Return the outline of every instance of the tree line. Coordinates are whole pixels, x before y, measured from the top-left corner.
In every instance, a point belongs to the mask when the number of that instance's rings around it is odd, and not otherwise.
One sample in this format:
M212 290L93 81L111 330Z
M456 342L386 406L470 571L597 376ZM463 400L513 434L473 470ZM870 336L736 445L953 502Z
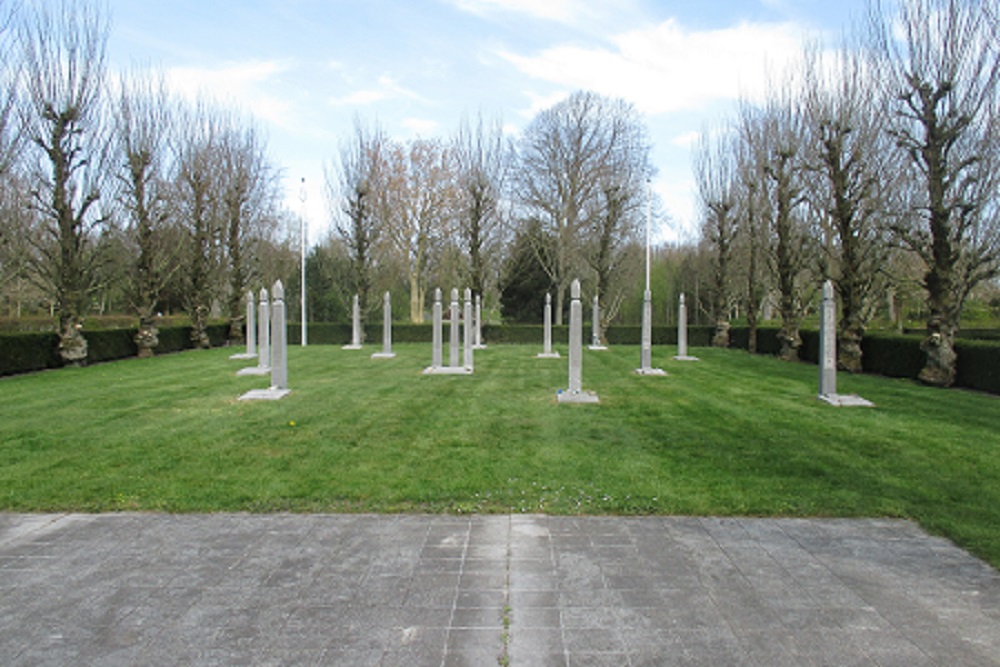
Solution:
M716 329L714 344L727 346L729 322L735 307L746 313L753 343L758 314L768 298L777 301L783 358L796 359L801 342L799 327L822 280L833 280L839 300L838 363L843 370L861 371L861 341L879 303L912 283L924 292L928 316L921 381L946 387L954 383L956 370L954 343L964 305L977 286L993 284L1000 273L1000 5L993 0L903 0L892 13L873 1L866 22L847 35L838 49L826 52L818 45L807 46L798 65L772 84L763 103L741 102L729 124L704 132L695 156L695 171L703 214L702 243L711 259L711 310Z
M156 316L165 309L189 313L195 345L208 346L205 327L210 316L230 318L232 338L242 337L242 300L248 287L289 273L295 261L283 232L289 214L280 207L279 171L267 154L266 139L250 118L236 110L208 101L186 103L169 93L162 73L146 68L112 74L105 59L110 20L95 3L69 1L0 3L0 284L8 303L45 302L56 319L60 354L68 364L86 360L86 340L81 331L84 316L102 301L113 300L112 309L128 309L138 317L137 345L141 356L150 355L157 345Z
M642 229L647 220L648 180L652 174L647 129L633 106L623 101L581 90L536 116L518 138L506 134L499 120L465 118L451 139L390 140L382 130L357 121L350 139L342 144L338 159L327 168L327 190L336 223L332 236L313 252L318 282L306 291L317 291L313 308L343 310L355 292L362 304L378 305L372 293L405 283L411 322L423 322L428 288L468 286L509 320L538 319L546 290L553 292L557 324L562 322L565 295L571 281L578 276L604 305L604 325L613 318L632 286L641 262Z

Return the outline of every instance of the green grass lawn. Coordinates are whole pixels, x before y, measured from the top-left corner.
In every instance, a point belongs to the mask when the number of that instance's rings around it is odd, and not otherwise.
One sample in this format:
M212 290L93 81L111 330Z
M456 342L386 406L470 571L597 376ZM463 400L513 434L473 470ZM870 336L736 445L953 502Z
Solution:
M279 402L238 402L241 392L268 385L268 378L236 377L235 370L248 363L228 360L231 350L202 351L1 379L0 393L0 509L16 511L381 511L515 512L858 517L909 517L1000 566L1000 397L923 387L908 381L840 375L838 389L876 402L876 409L836 408L816 400L817 367L729 351L694 348L701 362L673 362L674 347L654 348L654 364L668 370L668 377L638 377L632 371L640 360L637 346L584 353L584 388L599 392L600 405L556 405L556 389L566 386L567 359L541 360L532 346L496 346L476 354L475 376L422 376L430 357L430 345L396 345L394 360L370 360L374 346L358 353L329 346L290 349L290 396Z

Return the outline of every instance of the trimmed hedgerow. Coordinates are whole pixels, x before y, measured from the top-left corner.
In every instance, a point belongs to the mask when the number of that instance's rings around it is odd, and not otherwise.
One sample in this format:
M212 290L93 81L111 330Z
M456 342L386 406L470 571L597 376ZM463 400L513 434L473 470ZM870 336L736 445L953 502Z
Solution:
M924 354L920 347L922 338L918 336L878 333L867 333L862 340L862 362L864 371L892 377L916 378L924 364Z
M87 363L97 363L131 357L137 355L137 346L134 339L138 330L134 328L127 329L111 329L91 331L84 331L84 336L88 343L87 358Z
M958 357L956 385L977 390L1000 394L1000 342L980 340L957 340L955 346Z
M52 332L13 334L0 335L0 375L9 375L59 367L63 364L58 353L58 336Z
M63 363L58 353L58 335L51 332L0 335L0 376L17 374L62 367ZM135 342L136 328L83 330L88 347L87 363L98 363L132 357L138 353ZM192 348L190 325L160 328L157 336L159 343L155 350L158 355ZM212 347L218 347L226 344L228 335L228 324L220 323L207 326L207 331Z

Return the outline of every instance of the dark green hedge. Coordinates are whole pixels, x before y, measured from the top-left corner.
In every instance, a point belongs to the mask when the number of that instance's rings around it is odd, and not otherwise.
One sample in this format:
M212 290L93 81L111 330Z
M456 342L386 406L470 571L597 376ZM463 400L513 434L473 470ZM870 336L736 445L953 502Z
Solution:
M58 353L58 336L53 332L0 335L0 376L17 374L62 367L63 363ZM98 363L132 357L138 353L134 340L137 328L83 331L88 347L87 363ZM158 335L159 342L155 353L161 354L186 350L192 347L190 326L161 328ZM228 333L228 324L214 324L208 326L207 331L212 346L216 347L226 345Z
M925 357L920 347L922 337L914 335L903 335L883 333L868 333L862 340L862 365L865 372L889 376L915 379L924 365Z
M0 375L9 375L53 368L61 367L61 360L58 353L58 336L51 332L38 333L10 334L0 335Z
M956 385L977 390L1000 394L1000 342L980 340L957 340L955 346L958 357Z
M758 327L757 332L757 353L762 354L777 355L780 351L780 343L777 337L778 329L770 326ZM749 327L732 327L730 330L730 347L738 349L749 350Z

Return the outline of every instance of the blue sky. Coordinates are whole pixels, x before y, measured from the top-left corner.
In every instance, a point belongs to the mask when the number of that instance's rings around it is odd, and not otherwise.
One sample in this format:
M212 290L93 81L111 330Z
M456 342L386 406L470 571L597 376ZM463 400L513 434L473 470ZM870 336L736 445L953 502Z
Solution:
M306 178L310 240L315 243L330 225L323 192L323 167L335 161L340 142L351 135L354 117L379 124L392 138L451 137L464 114L499 117L512 135L523 129L536 112L583 88L625 99L636 105L649 128L657 177L653 184L672 220L659 231L660 239L671 241L696 234L697 212L690 157L691 142L701 129L717 125L734 109L738 95L759 96L768 72L796 59L805 38L835 39L865 11L865 0L712 0L667 2L648 0L293 0L108 0L113 22L108 54L113 68L152 66L163 68L176 92L192 99L202 92L254 114L267 137L271 156L284 170L288 206L299 212L299 180Z

